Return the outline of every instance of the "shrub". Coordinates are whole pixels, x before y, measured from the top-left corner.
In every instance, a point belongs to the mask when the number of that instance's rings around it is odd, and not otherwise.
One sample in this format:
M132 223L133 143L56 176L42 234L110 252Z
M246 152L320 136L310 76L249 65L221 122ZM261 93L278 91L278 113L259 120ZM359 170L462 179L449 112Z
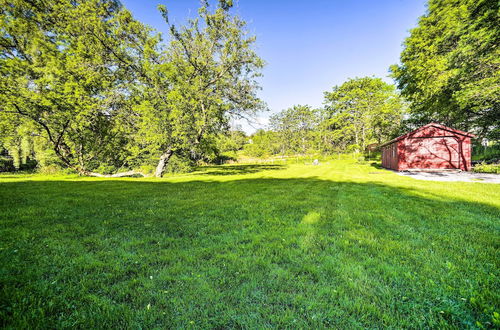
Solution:
M152 175L155 173L156 167L156 166L147 164L149 165L143 165L138 167L137 170L137 171L142 173L146 175Z
M245 154L248 156L253 157L263 157L265 154L265 150L260 145L256 144L246 144L243 149Z
M481 145L475 146L473 148L473 154L472 159L476 161L479 161L487 163L497 163L500 159L500 144L496 143L486 147Z
M211 161L212 164L224 164L229 162L233 162L237 161L238 156L236 152L234 151L228 151L220 154L212 160Z
M49 175L57 174L62 172L62 168L60 166L53 164L49 164L51 165L46 165L38 168L38 173Z
M0 172L7 172L14 171L15 169L13 159L10 157L8 157L0 156Z
M493 173L500 174L500 164L487 164L483 162L483 163L475 165L473 169L474 172L483 173Z
M111 164L101 164L94 170L92 171L103 174L111 174L116 173L121 169Z
M170 159L165 171L165 173L186 173L194 171L196 165L195 161L192 160L187 157L180 156L176 154L174 154Z

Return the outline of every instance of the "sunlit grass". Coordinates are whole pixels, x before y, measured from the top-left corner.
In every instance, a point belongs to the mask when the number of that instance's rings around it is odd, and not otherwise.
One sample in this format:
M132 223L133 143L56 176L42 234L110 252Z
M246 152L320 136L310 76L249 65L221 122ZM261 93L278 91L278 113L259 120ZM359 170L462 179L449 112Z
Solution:
M239 165L201 168L195 173L172 176L162 179L108 179L71 176L0 175L0 325L20 328L41 325L45 327L201 327L289 327L293 328L342 327L427 327L450 326L462 327L495 326L499 305L500 184L416 181L369 165L343 161L331 161L320 165Z

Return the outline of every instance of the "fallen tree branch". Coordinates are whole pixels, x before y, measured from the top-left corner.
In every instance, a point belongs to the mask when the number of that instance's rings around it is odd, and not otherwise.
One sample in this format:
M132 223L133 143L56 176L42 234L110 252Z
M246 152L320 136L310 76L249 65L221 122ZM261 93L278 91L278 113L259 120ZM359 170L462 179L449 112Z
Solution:
M132 171L129 171L120 173L112 174L104 174L92 172L85 172L84 175L95 177L102 177L111 178L126 177L137 176L146 177L146 175L140 172Z

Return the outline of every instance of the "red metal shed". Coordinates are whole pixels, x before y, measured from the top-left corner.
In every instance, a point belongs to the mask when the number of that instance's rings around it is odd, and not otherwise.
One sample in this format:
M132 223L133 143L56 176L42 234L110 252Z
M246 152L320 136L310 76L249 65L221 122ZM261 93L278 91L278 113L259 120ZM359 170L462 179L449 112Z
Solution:
M382 166L391 169L399 171L417 169L458 169L466 171L470 170L471 166L471 150L472 152L471 140L475 135L434 123L430 123L415 130L381 145L382 153Z

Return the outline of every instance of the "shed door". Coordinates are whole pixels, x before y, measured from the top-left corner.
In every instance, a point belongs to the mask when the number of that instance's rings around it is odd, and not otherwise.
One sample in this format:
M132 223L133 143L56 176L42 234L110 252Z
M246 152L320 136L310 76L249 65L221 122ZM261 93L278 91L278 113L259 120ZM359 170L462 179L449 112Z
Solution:
M460 168L459 147L457 140L452 137L435 137L431 138L415 138L409 139L410 144L408 145L406 150L408 163L408 168L420 168L453 169Z

